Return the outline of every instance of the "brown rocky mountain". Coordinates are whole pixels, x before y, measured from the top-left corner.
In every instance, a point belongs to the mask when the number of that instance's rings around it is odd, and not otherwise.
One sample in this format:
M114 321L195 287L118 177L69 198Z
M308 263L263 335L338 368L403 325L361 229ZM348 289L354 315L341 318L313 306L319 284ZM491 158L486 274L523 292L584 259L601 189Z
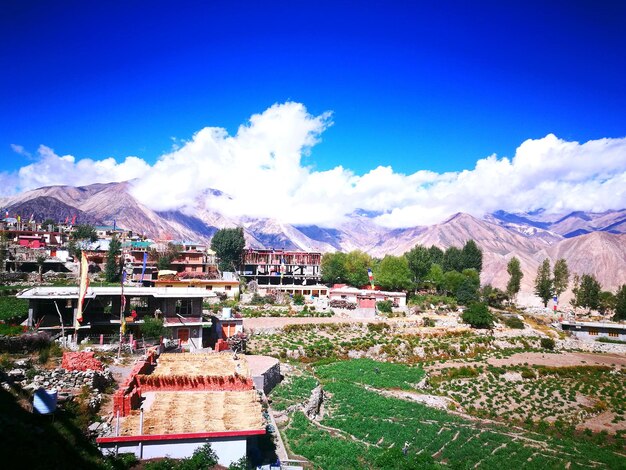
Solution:
M601 213L574 213L559 217L540 214L511 214L500 211L480 219L460 212L441 223L427 227L390 229L379 226L366 214L353 214L335 229L315 226L295 226L270 219L234 218L213 211L200 202L195 210L158 212L139 203L129 192L129 182L91 185L84 187L57 186L41 188L1 200L0 206L26 217L34 213L37 221L49 217L62 221L69 215L78 215L77 223L112 224L114 219L118 226L159 239L209 240L217 228L243 226L248 246L259 248L280 248L327 252L336 250L347 251L359 249L377 257L387 254L401 255L416 245L447 247L461 246L469 239L474 239L484 252L482 283L504 288L508 279L506 265L514 255L520 259L524 276L519 300L524 303L539 303L532 293L534 279L539 265L546 256L553 262L562 257L567 260L572 273L595 275L605 289L614 290L626 281L626 234L619 233L626 222L626 210ZM228 197L215 191L206 197Z

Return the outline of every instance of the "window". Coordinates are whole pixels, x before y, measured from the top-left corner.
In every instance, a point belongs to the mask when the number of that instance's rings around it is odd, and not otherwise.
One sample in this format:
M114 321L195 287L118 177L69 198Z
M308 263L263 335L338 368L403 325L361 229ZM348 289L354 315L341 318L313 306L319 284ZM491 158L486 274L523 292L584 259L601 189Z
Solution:
M127 310L131 311L134 310L140 315L145 315L148 311L148 299L145 297L131 297L129 300Z
M616 332L611 331L608 333L609 337L619 337L619 334Z
M193 300L191 299L180 299L176 301L176 314L183 315L191 315L193 311Z
M225 285L225 290L230 291L232 287L233 286L228 285L226 287Z
M590 329L589 331L589 335L595 336L598 335L598 330L596 329Z
M205 287L205 289L210 291L211 290L213 289L213 286L209 285Z

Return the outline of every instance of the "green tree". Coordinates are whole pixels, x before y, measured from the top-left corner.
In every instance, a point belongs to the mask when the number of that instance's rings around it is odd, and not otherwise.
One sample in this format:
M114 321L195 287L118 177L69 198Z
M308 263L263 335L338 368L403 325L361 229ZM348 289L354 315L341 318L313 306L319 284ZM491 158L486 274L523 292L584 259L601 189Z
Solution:
M443 288L444 280L444 273L441 265L437 264L432 264L430 269L428 273L425 278L425 281L429 283L437 292L441 292Z
M580 283L573 288L575 306L588 309L589 310L597 310L600 305L600 299L601 285L593 275L589 274L583 274L580 278Z
M444 252L442 269L443 268L444 272L455 271L460 272L464 269L463 262L463 257L461 249L451 246Z
M463 280L457 289L455 293L456 298L458 303L462 305L468 305L473 302L478 302L480 298L479 293L478 285L473 282L471 278L464 276Z
M144 323L140 325L140 330L143 338L158 338L165 335L166 331L163 320L159 318L145 317L144 319Z
M521 281L523 277L523 273L522 273L519 259L513 256L507 265L507 272L510 276L509 280L507 284L506 291L510 299L515 299L520 290L521 286Z
M166 270L171 268L172 263L175 259L179 257L181 250L180 246L176 244L170 242L165 248L151 248L148 252L149 259L156 262L157 268L159 270Z
M561 258L556 261L554 266L553 273L554 274L553 281L553 292L556 297L560 296L567 288L569 284L569 271L567 263L565 259Z
M70 237L74 240L79 241L87 241L94 242L98 240L97 232L93 226L88 224L80 224L75 226Z
M322 256L320 269L321 273L322 282L329 284L347 283L346 260L347 254L340 252L336 252L334 253L326 253Z
M494 316L491 313L487 305L483 303L473 303L465 310L461 316L464 323L469 324L473 328L477 328L481 329L488 328L492 328L495 320Z
M489 284L487 284L481 289L480 294L481 301L487 303L491 307L498 308L502 308L505 301L509 299L507 293L498 288L495 288Z
M417 245L405 254L408 264L413 276L413 281L417 284L421 283L425 278L429 271L432 264L430 250L425 247Z
M462 261L462 265L463 269L474 269L480 274L482 270L483 256L482 250L479 248L474 240L468 240L463 247L461 251Z
M442 288L446 295L455 295L458 289L462 283L464 279L463 274L457 271L453 270L454 271L448 271L444 273L443 278Z
M121 243L117 237L113 236L109 244L109 248L107 254L105 268L105 278L107 282L115 282L119 281L120 269L120 265L118 262L118 258L121 252Z
M428 250L429 252L431 263L436 264L440 264L438 265L443 266L444 251L438 247L434 245L432 245Z
M600 291L598 298L598 310L600 314L605 315L609 314L610 312L614 311L616 304L616 297L612 292L608 291Z
M388 255L387 254L376 268L375 279L376 283L386 290L408 290L413 286L412 281L412 274L409 268L407 260L404 256L399 257Z
M75 260L79 260L81 255L81 246L75 241L77 240L71 240L67 243L67 247L68 253L69 255L74 257Z
M550 267L550 262L548 258L546 258L539 267L535 281L535 293L543 302L545 308L548 302L552 296L553 288L553 280L551 276Z
M54 228L57 224L54 220L50 218L46 218L42 223L41 225L43 230L48 230L48 226L52 226L54 231Z
M624 284L619 287L615 296L615 305L614 309L615 313L614 320L626 320L626 284Z
M356 287L360 287L368 284L369 278L367 270L372 264L371 256L359 250L355 250L348 253L345 258L344 263L347 283Z
M479 273L473 268L465 268L462 273L463 278L460 284L454 292L454 294L458 302L463 305L468 305L473 302L477 302L479 299L480 277Z
M211 249L216 252L219 262L219 269L222 271L236 271L241 263L245 246L244 232L242 227L236 228L219 229L214 235L211 241Z

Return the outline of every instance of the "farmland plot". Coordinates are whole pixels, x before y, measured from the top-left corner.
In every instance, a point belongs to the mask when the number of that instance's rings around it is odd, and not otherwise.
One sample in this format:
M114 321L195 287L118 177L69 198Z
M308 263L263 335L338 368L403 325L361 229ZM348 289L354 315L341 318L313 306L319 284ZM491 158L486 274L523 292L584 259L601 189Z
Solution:
M372 361L352 360L314 367L313 372L324 386L327 396L324 415L319 423L310 421L300 412L292 413L290 421L283 433L292 451L309 459L320 468L527 468L531 469L560 468L625 468L626 457L615 451L567 438L558 439L546 435L469 419L413 402L379 394L376 389L392 388L409 389L423 374L420 368L397 364L377 364Z

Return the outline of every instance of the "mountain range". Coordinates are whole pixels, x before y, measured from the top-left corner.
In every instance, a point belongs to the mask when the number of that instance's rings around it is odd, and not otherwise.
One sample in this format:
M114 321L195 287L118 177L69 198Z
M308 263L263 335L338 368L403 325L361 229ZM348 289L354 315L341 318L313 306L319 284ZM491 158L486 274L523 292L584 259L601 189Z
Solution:
M243 226L248 247L269 248L327 252L361 250L379 258L386 254L401 255L416 245L447 247L461 246L469 239L474 239L484 252L484 263L481 281L503 288L508 280L506 265L514 255L520 259L524 275L519 301L528 304L538 304L538 299L532 295L532 285L539 265L547 256L553 264L558 258L566 259L572 273L595 275L605 289L615 291L619 285L626 283L626 209L603 212L573 212L565 214L549 214L542 210L524 213L494 212L480 217L459 213L438 224L396 229L382 227L374 222L373 215L360 210L347 217L345 222L334 228L327 228L314 225L291 225L272 219L232 217L215 211L206 205L206 196L193 209L155 211L140 203L132 194L131 182L88 185L83 187L61 186L43 187L14 196L0 199L0 206L10 213L28 217L32 214L37 221L49 218L60 221L77 216L77 223L117 225L155 239L208 241L219 228ZM207 197L229 197L218 191L210 191Z

